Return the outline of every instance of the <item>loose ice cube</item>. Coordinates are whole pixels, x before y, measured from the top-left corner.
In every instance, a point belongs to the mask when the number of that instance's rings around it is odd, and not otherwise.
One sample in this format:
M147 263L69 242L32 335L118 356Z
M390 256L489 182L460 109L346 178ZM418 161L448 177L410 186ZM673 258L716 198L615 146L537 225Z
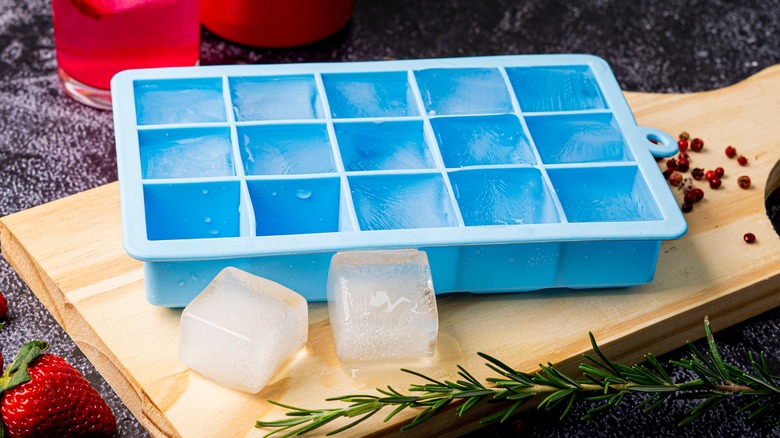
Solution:
M337 356L343 362L356 362L433 356L438 328L438 316L431 274L426 253L413 250L386 250L382 251L354 251L337 253L332 257L327 284L328 308Z
M306 300L299 294L279 284L228 266L184 309L181 320L181 332L179 356L181 362L198 372L228 387L252 393L256 393L263 389L280 368L286 365L307 341L308 329L308 312Z

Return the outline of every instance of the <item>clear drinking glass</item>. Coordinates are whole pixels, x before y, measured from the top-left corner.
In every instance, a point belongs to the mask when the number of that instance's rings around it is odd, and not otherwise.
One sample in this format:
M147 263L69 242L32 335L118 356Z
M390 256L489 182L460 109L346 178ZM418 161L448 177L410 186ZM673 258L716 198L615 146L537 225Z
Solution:
M81 103L104 109L111 109L110 80L117 73L125 69L158 67L189 66L197 64L199 59L200 25L200 11L199 0L52 0L53 19L59 80L66 93Z

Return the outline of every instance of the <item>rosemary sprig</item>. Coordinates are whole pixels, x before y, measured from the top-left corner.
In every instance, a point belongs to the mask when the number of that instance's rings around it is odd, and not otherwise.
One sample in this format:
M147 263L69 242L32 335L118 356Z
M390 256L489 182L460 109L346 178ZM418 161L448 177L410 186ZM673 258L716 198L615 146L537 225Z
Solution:
M674 383L653 354L645 354L646 364L629 366L610 360L600 349L593 335L589 333L594 355L584 354L585 362L578 365L583 377L577 380L550 363L539 365L540 370L532 374L516 371L498 359L484 353L477 354L488 362L484 364L499 376L486 378L488 385L483 385L464 368L458 365L458 379L439 381L412 370L401 370L422 379L425 383L411 385L406 395L389 386L377 389L377 395L345 395L325 400L344 402L347 406L325 409L306 409L271 401L271 403L289 410L283 420L256 421L256 427L273 429L265 437L281 434L285 437L305 434L341 418L352 419L349 423L326 434L332 435L351 429L385 408L393 408L383 420L388 421L404 410L413 409L418 411L416 416L400 429L405 430L416 426L443 412L450 405L457 406L454 413L458 418L482 400L501 405L498 410L481 419L480 423L503 422L538 395L544 398L537 404L538 409L561 411L561 419L567 416L576 402L584 402L596 405L582 416L586 420L621 403L626 396L642 393L650 396L637 405L646 412L656 408L671 397L703 400L688 411L678 425L688 424L732 398L738 398L741 404L736 413L748 413L750 419L780 405L780 388L770 370L763 351L757 358L749 354L752 374L724 361L715 342L709 320L705 317L704 326L708 349L703 352L689 342L690 357L669 364L692 371L697 378L683 383Z

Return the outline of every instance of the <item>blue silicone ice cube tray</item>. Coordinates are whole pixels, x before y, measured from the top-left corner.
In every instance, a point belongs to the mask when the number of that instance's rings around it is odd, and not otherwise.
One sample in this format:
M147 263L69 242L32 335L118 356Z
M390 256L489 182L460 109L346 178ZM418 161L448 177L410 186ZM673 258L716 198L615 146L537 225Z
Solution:
M338 251L413 248L427 251L437 292L506 292L558 287L580 288L629 286L649 282L653 276L662 240L680 238L688 227L653 157L672 155L678 148L673 138L659 130L638 126L606 61L589 55L521 55L511 56L348 63L224 66L136 70L119 73L112 82L124 245L130 255L143 261L148 301L173 308L187 305L225 266L233 266L279 282L314 301L326 299L326 278L332 255Z

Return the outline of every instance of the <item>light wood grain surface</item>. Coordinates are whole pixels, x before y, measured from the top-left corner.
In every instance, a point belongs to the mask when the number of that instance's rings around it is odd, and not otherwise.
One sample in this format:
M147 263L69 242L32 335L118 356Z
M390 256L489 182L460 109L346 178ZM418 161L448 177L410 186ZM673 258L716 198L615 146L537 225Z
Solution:
M709 92L683 95L626 94L639 124L663 130L673 135L685 130L705 140L705 150L691 154L691 167L724 167L723 188L713 191L701 184L707 195L687 216L690 231L682 239L663 243L654 281L648 285L614 290L554 291L473 296L466 294L439 296L440 335L435 359L402 364L437 378L453 378L457 364L467 367L480 379L490 375L475 352L484 351L523 371L534 371L539 362L552 362L573 370L589 347L587 333L591 330L606 352L616 359L635 363L647 352L661 354L702 336L702 320L706 314L718 330L780 305L780 242L765 213L763 197L766 178L780 155L780 131L776 128L780 105L780 66L775 66L737 85ZM60 323L153 436L190 437L213 436L258 437L269 431L254 429L254 420L280 418L284 412L266 402L270 399L307 407L328 407L325 398L348 393L371 392L375 386L389 384L400 390L418 380L396 370L399 365L357 368L342 366L334 354L325 304L310 304L309 341L304 351L259 394L249 395L221 387L188 369L177 360L180 311L150 306L145 300L141 264L126 255L121 244L118 186L114 183L0 219L0 243L3 255ZM454 436L479 427L475 422L445 414L404 435ZM380 419L361 425L360 434L395 435L400 424L411 417L403 415L384 425ZM746 168L725 157L723 150L730 143L751 161ZM735 182L742 173L752 177L753 188L742 191ZM746 245L741 238L749 230L759 238L755 245ZM476 407L471 418L492 408L486 404Z

